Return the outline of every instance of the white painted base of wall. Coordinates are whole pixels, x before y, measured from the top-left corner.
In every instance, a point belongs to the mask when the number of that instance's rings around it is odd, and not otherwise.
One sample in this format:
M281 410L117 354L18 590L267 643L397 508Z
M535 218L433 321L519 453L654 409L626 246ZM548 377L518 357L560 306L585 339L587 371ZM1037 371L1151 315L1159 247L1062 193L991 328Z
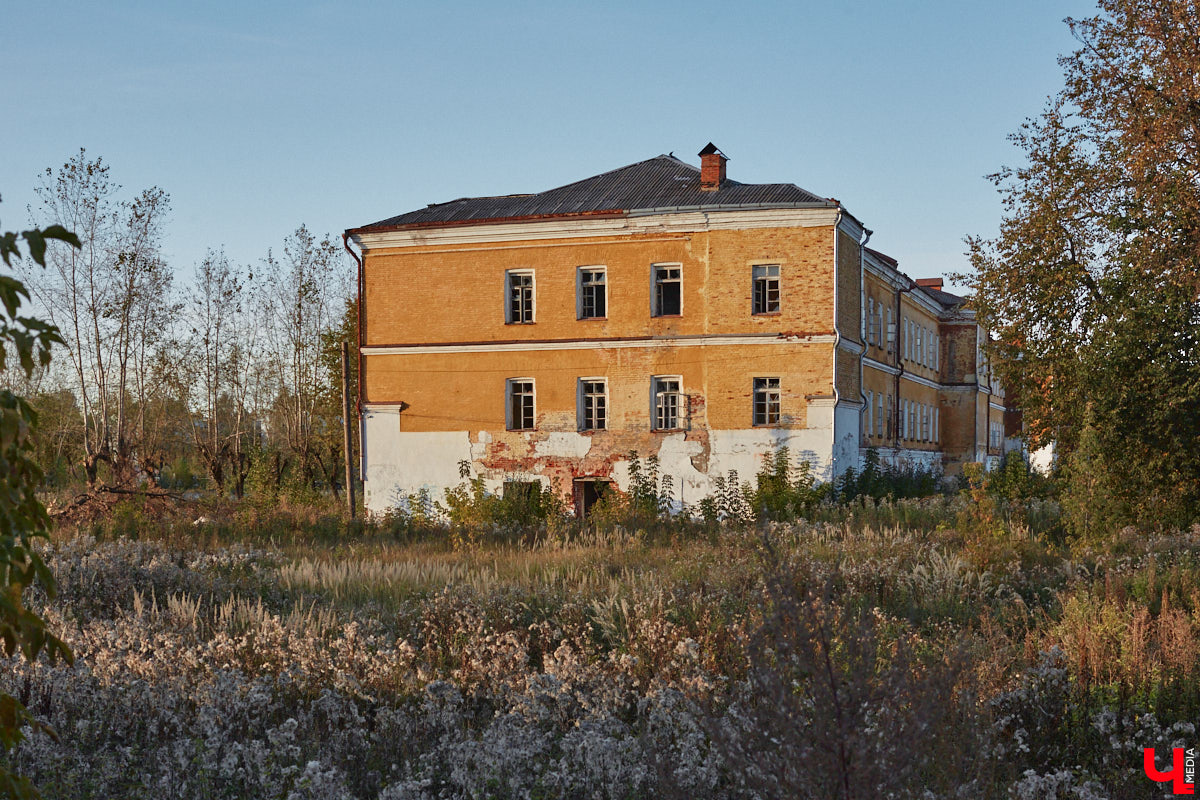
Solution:
M833 459L832 470L833 476L841 475L848 469L852 468L857 471L861 468L860 451L860 443L862 404L854 404L839 402L833 410L834 432L832 455Z
M909 469L916 469L941 473L944 469L944 455L942 451L932 451L901 448L882 447L875 449L881 463L890 466ZM860 470L870 449L864 448L860 450Z
M499 472L487 469L484 462L492 435L487 432L405 432L400 429L400 414L395 408L365 408L363 416L364 446L364 499L368 512L375 514L406 505L407 497L424 490L440 501L445 490L462 482L459 470L460 461L469 461L472 475L482 476L489 491L499 492L505 480L537 480L548 486L550 478L540 473L540 459L550 457L583 459L592 447L593 438L569 431L538 435L526 472ZM703 445L697 440L687 440L684 432L663 435L658 453L660 475L671 479L675 511L683 504L693 505L714 491L716 477L726 478L735 470L739 481L753 482L766 457L787 446L793 463L808 462L818 480L829 480L833 474L833 403L824 406L810 405L808 429L760 428L709 431L708 469L702 473L693 463L693 456L702 455ZM610 477L622 491L629 489L629 460L615 460Z

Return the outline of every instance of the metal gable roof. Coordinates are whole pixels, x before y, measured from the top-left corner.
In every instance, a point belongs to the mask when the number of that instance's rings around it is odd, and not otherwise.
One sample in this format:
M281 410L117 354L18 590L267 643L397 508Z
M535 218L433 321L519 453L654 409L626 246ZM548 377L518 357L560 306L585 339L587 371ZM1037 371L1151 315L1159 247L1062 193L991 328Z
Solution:
M527 218L689 208L795 206L837 207L837 203L790 184L745 184L726 179L716 190L700 189L700 169L669 155L656 157L536 194L465 198L433 205L364 226L362 231Z

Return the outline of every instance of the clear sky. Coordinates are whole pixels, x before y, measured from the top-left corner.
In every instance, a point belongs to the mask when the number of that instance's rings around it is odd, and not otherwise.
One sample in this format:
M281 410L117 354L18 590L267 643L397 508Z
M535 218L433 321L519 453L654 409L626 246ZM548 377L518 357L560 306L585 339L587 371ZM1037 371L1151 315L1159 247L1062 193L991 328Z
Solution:
M1073 0L886 2L491 3L131 2L7 3L1 13L0 226L23 228L40 171L63 163L82 147L104 158L129 195L156 184L173 197L164 252L184 274L213 246L240 263L254 264L302 222L314 231L333 233L456 197L540 191L670 151L692 164L710 139L729 156L728 177L745 182L789 182L840 201L875 233L871 244L899 259L903 270L918 278L962 269L965 234L994 234L1001 209L986 174L1020 157L1005 139L1062 84L1056 56L1075 47L1063 18L1093 15L1094 5Z

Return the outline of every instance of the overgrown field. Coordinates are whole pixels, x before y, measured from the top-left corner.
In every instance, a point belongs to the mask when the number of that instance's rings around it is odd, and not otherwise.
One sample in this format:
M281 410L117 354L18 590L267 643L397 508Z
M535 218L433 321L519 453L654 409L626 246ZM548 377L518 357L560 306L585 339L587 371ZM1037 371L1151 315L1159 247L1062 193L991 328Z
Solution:
M9 660L0 670L0 688L16 695L58 734L30 730L11 758L51 798L387 798L886 797L1143 798L1163 795L1142 773L1142 747L1200 746L1200 528L1150 535L1129 531L1102 544L1061 540L1051 503L1010 504L940 497L821 507L806 521L739 526L700 523L507 536L501 530L459 536L402 521L347 528L335 518L246 508L224 521L148 521L132 511L107 523L57 532L46 554L60 586L45 615L76 651L75 666Z

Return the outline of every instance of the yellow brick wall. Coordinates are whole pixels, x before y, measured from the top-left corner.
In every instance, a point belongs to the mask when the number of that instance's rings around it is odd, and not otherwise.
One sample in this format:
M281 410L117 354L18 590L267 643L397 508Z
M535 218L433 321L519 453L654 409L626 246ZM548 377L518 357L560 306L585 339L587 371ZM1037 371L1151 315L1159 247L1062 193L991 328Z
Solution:
M860 248L858 242L846 233L838 231L838 324L842 338L861 343L860 271L861 267Z
M867 431L862 441L864 447L879 447L892 446L893 440L889 438L888 413L891 408L893 432L895 421L894 403L895 395L894 376L868 365L863 368L864 394L869 391L872 395L871 430ZM878 404L878 396L884 397L883 422L877 435L874 421L879 413ZM892 394L892 406L888 406L887 397Z
M544 430L576 430L576 379L583 377L608 378L610 428L644 431L650 427L652 375L682 375L682 391L692 398L692 426L719 429L751 428L753 377L779 377L781 381L783 425L806 427L809 396L827 396L831 382L831 345L786 343L763 345L662 348L597 349L553 351L385 355L368 355L367 403L406 403L400 423L404 431L504 430L506 379L533 378L535 382L537 426Z
M774 228L675 235L643 235L620 237L379 250L366 252L364 293L366 345L691 335L785 331L806 334L832 333L833 249L832 227L816 228ZM608 301L607 320L576 320L576 272L582 265L607 267ZM651 317L652 263L681 263L683 288L682 316L675 318ZM506 324L505 271L528 268L535 271L535 324ZM780 264L781 314L766 316L751 315L753 264Z
M895 353L889 351L887 343L887 314L886 309L892 309L892 321L895 322L895 293L892 288L869 272L864 275L864 293L866 297L874 300L876 324L878 331L877 337L871 339L868 345L867 356L881 362L895 364ZM880 306L885 309L882 322L878 322ZM865 307L871 308L869 303L864 302Z
M974 436L976 429L976 393L972 391L942 392L941 402L942 414L943 448L946 454L948 465L947 474L954 474L960 471L959 463L974 459Z
M931 332L938 335L940 352L941 347L940 340L944 338L939 329L939 320L922 306L913 301L911 293L903 293L901 297L901 314L898 327L898 338L900 358L906 372L937 381L940 372L917 361L915 329L911 335L906 320L922 327L922 340ZM911 338L912 352L906 351L905 337Z
M976 352L977 340L975 323L968 324L943 324L941 331L943 340L942 349L942 380L947 383L961 383L976 382Z
M837 386L840 397L844 400L851 402L859 402L860 376L860 356L840 348L837 352Z

